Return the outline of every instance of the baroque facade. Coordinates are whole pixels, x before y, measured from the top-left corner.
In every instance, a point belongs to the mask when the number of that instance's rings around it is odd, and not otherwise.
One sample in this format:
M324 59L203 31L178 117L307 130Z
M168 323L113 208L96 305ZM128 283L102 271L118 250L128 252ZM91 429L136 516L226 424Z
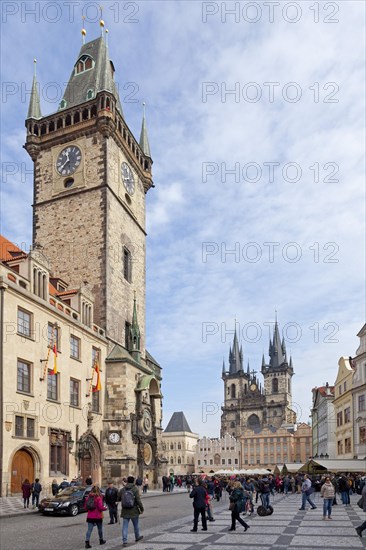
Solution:
M88 288L88 301L80 315L86 315L89 323L95 324L102 332L107 348L102 368L104 372L102 424L97 436L101 455L102 466L100 482L105 484L108 479L119 480L121 476L148 474L153 485L166 465L161 453L162 412L161 367L146 349L145 303L146 299L146 263L145 196L153 185L151 156L144 114L139 142L135 139L126 122L114 77L115 71L103 33L99 38L83 44L72 68L70 78L57 112L42 116L37 81L34 75L26 126L26 149L34 163L33 247L47 260L52 278L56 276L72 289ZM70 423L69 432L74 440L78 436L77 425ZM41 472L44 476L49 467L46 460Z
M357 335L360 340L360 344L352 361L355 370L353 380L352 394L354 417L353 421L354 435L353 433L354 448L353 452L355 458L362 459L366 459L366 323Z
M313 452L314 458L319 458L328 457L332 459L336 458L336 452L334 434L336 423L336 419L333 401L334 401L334 393L335 387L328 384L324 386L318 387L312 389L313 399L311 414L312 420L312 436Z

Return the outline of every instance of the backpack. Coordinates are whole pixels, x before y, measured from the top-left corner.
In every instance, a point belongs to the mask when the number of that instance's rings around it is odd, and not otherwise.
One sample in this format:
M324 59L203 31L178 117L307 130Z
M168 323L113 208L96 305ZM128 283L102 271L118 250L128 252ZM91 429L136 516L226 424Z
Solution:
M130 509L134 507L135 503L135 496L132 490L124 489L123 488L122 494L122 498L121 503L122 501L122 507L125 508Z
M93 495L89 495L86 502L86 510L91 511L96 509L95 496Z

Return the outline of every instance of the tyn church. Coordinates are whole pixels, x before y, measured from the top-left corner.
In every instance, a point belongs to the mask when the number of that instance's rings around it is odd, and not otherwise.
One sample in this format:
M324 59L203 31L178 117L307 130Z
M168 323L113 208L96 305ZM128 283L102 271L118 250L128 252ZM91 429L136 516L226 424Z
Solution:
M242 346L239 347L238 337L235 330L233 343L229 353L229 366L228 370L224 360L222 370L222 377L224 384L224 404L222 408L221 427L221 437L228 433L236 438L240 437L241 433L248 429L258 433L263 429L268 428L273 430L283 427L292 427L296 422L296 414L292 409L292 377L294 373L291 356L288 362L284 338L281 342L278 324L276 320L273 336L269 343L269 360L267 364L263 354L261 371L264 381L263 385L259 380L256 371L250 371L249 362L246 371L243 366L243 353Z

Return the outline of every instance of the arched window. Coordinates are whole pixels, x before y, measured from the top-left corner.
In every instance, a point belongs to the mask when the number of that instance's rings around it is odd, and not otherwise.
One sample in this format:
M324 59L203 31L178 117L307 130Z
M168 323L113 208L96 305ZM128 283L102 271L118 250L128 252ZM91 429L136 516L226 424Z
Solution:
M181 458L182 457L178 456L178 464L181 464L182 463Z
M253 430L260 428L260 422L259 418L256 414L252 414L248 419L247 423L248 427L249 428Z
M272 383L272 393L278 393L278 380L277 378L273 378Z
M236 388L235 384L232 384L231 387L231 398L236 398Z
M78 61L75 66L75 74L79 74L91 69L94 67L94 60L88 55L82 55Z
M235 428L235 423L233 420L230 425L231 428Z
M62 109L64 109L67 105L67 101L64 99L62 99L60 103L60 104L59 108Z
M174 462L173 457L171 457L170 460L170 464L173 464Z
M173 443L171 443L170 446L170 450L173 450L174 448Z
M181 448L181 443L179 442L177 447L179 451L180 449L181 451L182 446Z
M91 89L90 88L87 92L86 99L88 100L93 99L94 95L94 91Z

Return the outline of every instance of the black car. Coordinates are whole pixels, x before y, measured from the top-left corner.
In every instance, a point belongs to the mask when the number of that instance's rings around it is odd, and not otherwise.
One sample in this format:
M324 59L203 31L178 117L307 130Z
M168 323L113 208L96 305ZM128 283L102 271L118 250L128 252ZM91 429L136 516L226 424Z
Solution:
M86 500L92 488L91 486L86 487L84 486L75 486L71 487L68 487L59 492L56 496L42 499L42 500L39 504L39 511L45 515L62 513L75 516L80 512L85 512ZM104 495L102 491L102 495L104 501Z

